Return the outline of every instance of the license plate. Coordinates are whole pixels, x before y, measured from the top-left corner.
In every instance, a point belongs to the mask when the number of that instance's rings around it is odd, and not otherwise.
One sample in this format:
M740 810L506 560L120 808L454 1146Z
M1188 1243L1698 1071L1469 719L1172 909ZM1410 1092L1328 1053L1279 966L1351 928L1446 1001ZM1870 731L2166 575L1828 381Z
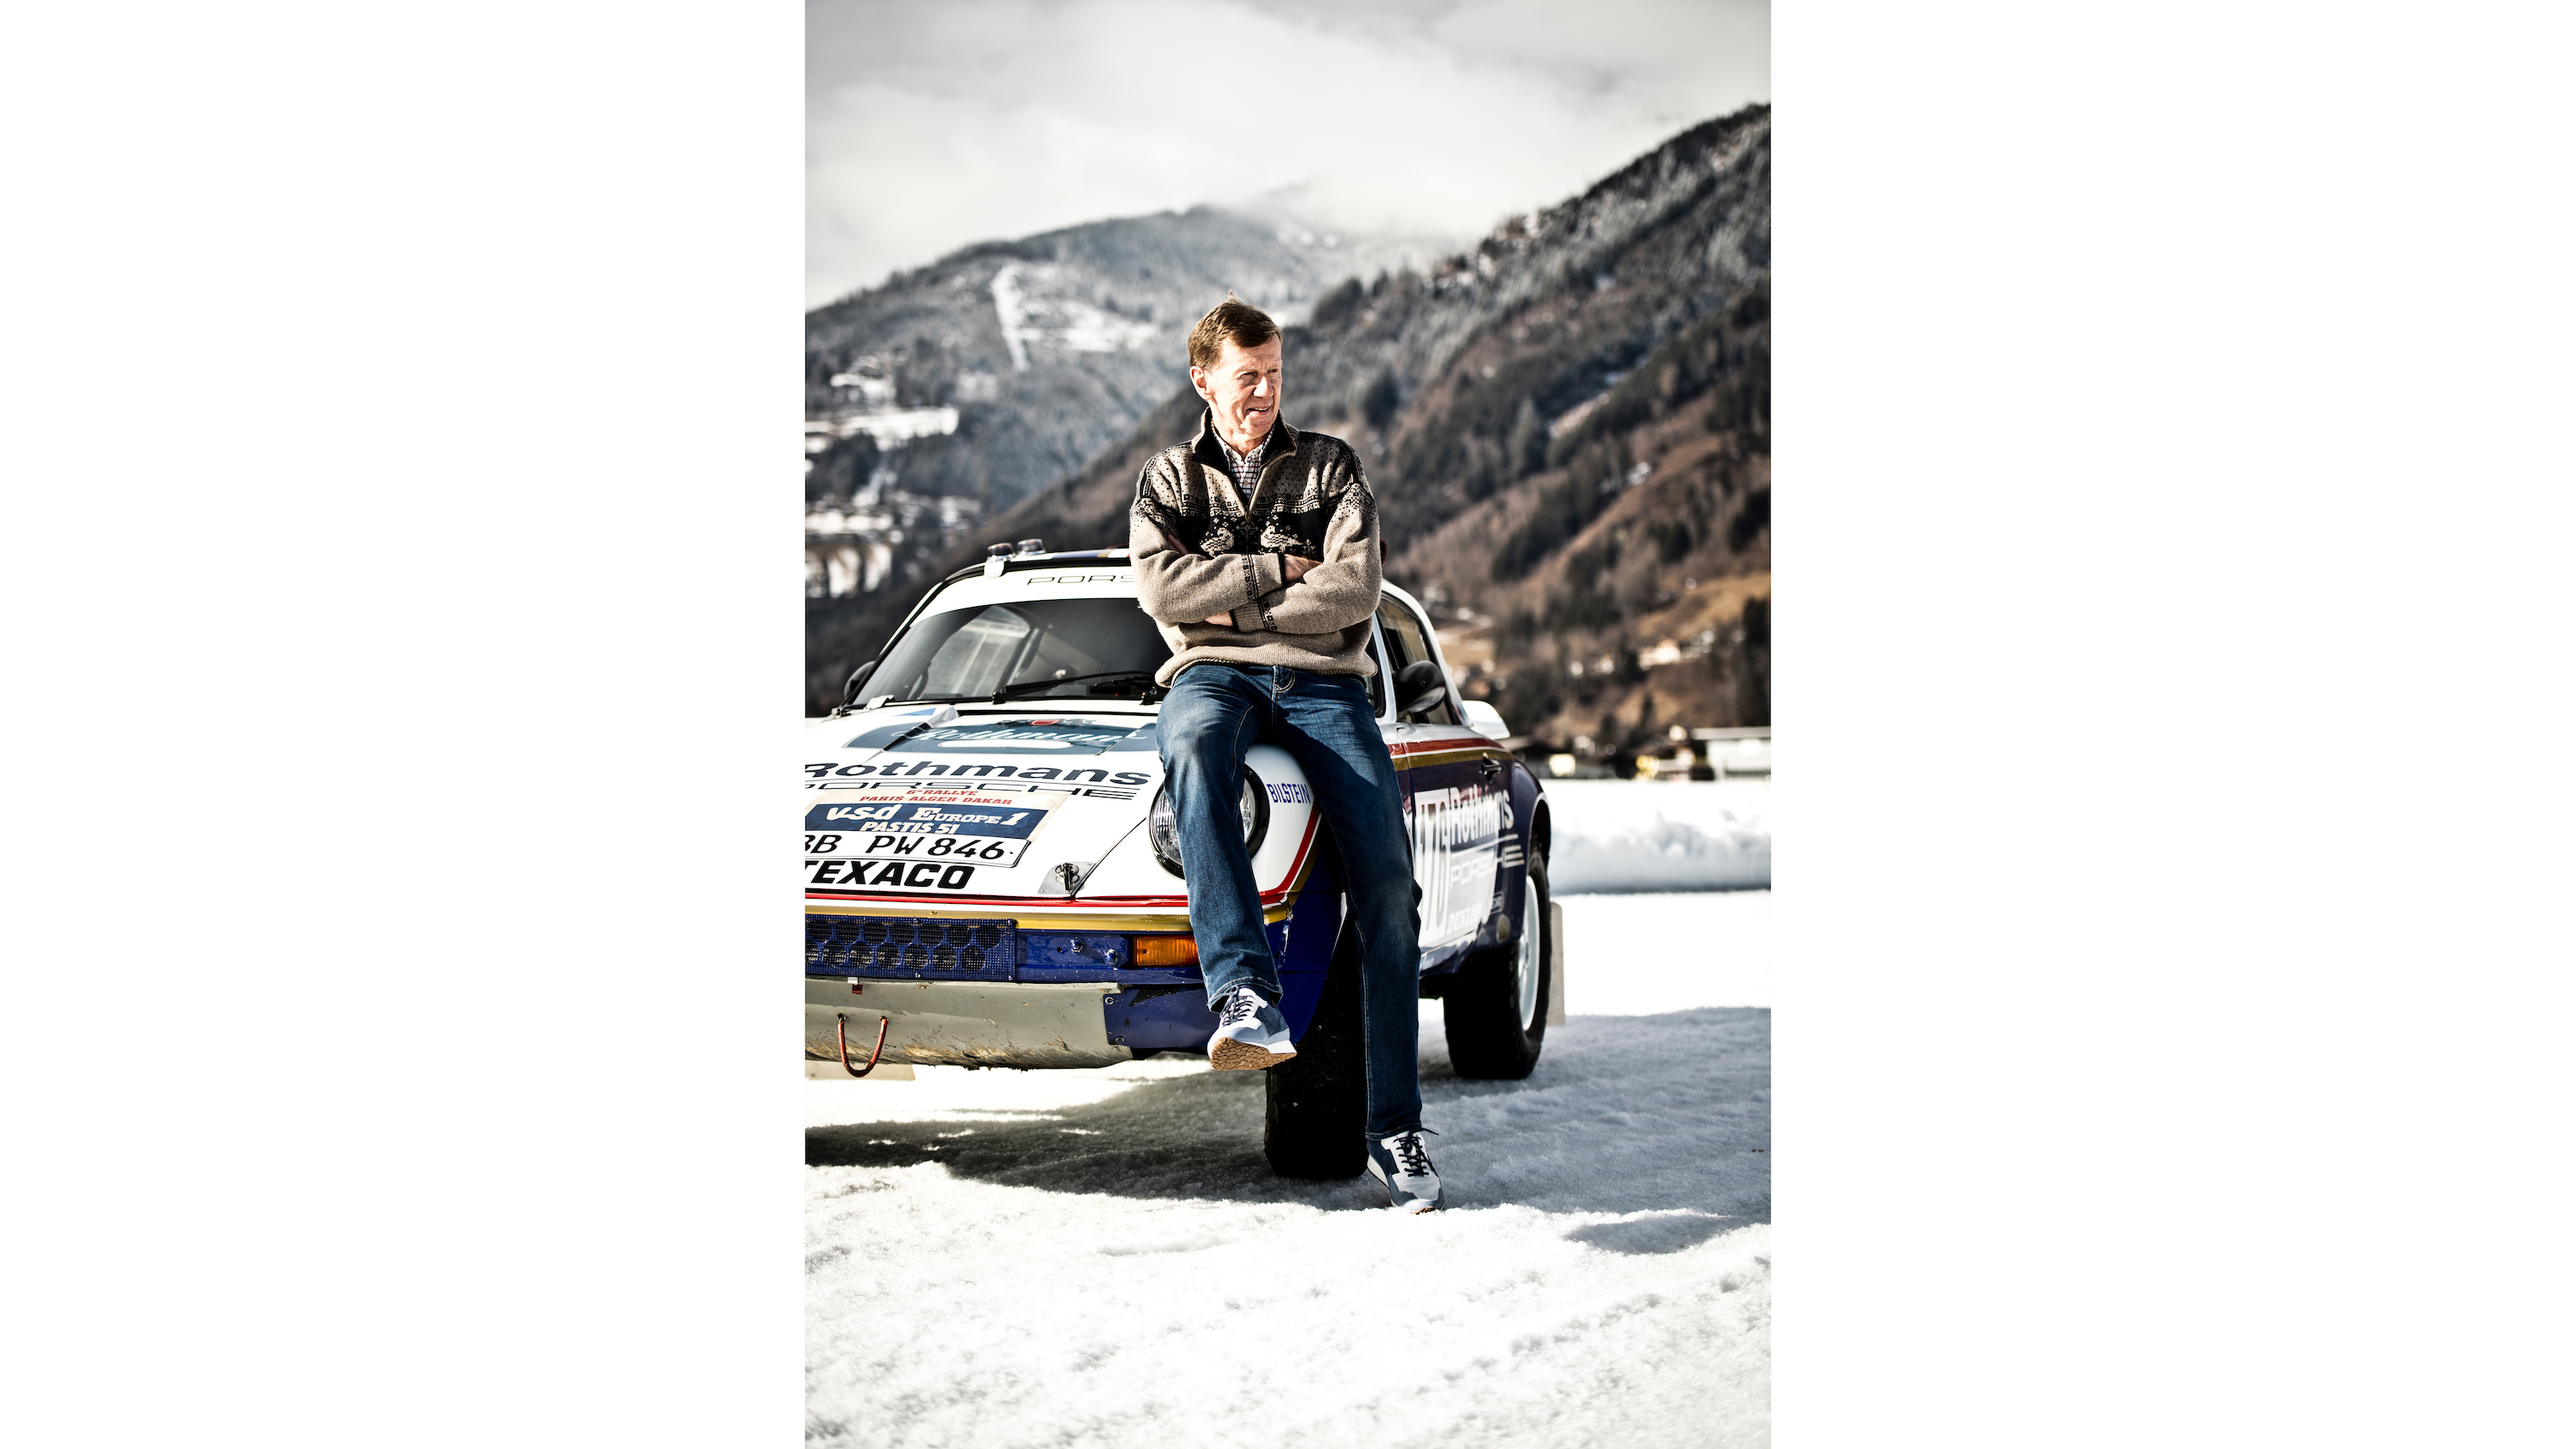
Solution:
M819 858L890 859L1009 868L1017 864L1053 809L1067 797L1062 793L948 788L827 792L830 797L807 806L805 817L805 855Z
M897 835L845 836L833 846L810 852L817 857L920 860L938 863L954 862L1007 868L1016 865L1028 846L1028 841L962 835Z

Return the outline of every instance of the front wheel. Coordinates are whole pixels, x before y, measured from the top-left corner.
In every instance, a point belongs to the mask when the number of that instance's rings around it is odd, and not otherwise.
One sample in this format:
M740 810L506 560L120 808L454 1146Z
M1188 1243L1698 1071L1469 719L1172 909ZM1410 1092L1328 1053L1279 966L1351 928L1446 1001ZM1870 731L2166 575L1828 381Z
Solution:
M1265 1153L1275 1172L1284 1177L1328 1180L1355 1177L1365 1169L1366 1073L1356 933L1344 922L1316 1012L1292 1059L1262 1072L1265 1083Z
M1532 854L1526 868L1521 926L1513 942L1478 954L1464 963L1442 997L1444 1027L1452 1065L1461 1078L1517 1080L1529 1076L1542 1050L1550 981L1549 909L1544 859Z

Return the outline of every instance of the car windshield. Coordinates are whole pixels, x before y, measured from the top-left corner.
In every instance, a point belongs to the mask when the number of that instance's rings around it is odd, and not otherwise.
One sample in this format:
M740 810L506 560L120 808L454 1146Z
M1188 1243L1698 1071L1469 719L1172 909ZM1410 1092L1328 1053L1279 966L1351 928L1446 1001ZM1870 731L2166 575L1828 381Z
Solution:
M1130 597L1040 599L927 614L915 622L863 687L864 697L932 701L989 698L1005 690L1011 698L1139 698L1154 673L1171 653L1152 621Z

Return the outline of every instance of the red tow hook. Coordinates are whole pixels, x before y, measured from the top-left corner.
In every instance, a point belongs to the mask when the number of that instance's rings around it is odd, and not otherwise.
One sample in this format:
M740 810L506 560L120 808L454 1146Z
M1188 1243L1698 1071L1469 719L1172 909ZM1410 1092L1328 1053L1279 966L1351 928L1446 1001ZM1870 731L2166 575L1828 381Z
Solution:
M851 1077L858 1078L868 1075L878 1062L890 1022L890 1017L880 1017L880 1028L875 1046L872 1050L866 1067L855 1067L851 1064L846 1031L847 1015L838 1015L836 1028L841 1064Z

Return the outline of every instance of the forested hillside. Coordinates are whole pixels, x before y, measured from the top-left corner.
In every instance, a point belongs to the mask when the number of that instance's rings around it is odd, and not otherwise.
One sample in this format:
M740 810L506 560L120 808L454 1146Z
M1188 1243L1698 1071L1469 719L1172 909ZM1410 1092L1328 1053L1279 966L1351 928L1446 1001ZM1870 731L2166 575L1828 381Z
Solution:
M1369 465L1391 547L1390 577L1434 605L1468 693L1493 700L1518 732L1602 756L1659 739L1666 727L1768 723L1769 578L1769 108L1758 106L1692 128L1572 200L1508 223L1430 269L1350 278L1324 293L1286 337L1286 418L1354 441ZM1162 400L1132 431L983 529L984 539L1040 537L1057 549L1122 545L1135 475L1146 455L1186 435L1199 413L1176 342L1160 357ZM808 710L829 708L848 669L874 652L929 579L980 556L980 540L914 562L900 587L810 605Z

